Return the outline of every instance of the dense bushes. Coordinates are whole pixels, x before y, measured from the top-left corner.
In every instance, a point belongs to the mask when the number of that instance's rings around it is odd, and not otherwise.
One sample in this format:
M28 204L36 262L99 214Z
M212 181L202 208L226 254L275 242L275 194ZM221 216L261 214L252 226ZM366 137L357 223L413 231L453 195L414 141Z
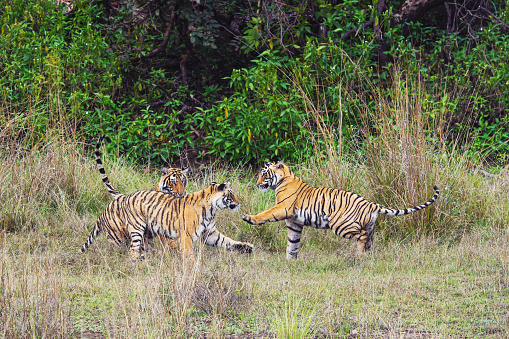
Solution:
M253 18L245 32L245 39L251 49L265 48L249 69L234 70L229 80L235 94L224 99L202 114L198 113L201 127L208 131L208 152L237 161L261 161L272 158L299 159L318 144L325 143L324 134L332 135L348 144L362 142L363 137L359 133L366 121L377 122L379 111L373 96L393 98L392 79L396 64L409 78L421 79L426 89L428 106L442 110L446 132L451 142L473 142L469 151L502 163L509 159L509 123L508 116L509 92L505 90L509 83L509 72L505 66L509 61L507 38L494 24L488 24L478 31L475 39L458 33L448 34L443 30L418 23L405 24L406 35L401 24L390 28L388 13L376 18L384 25L386 41L389 45L386 53L392 61L384 66L376 61L380 46L370 26L356 32L356 37L347 43L340 39L370 12L352 1L335 6L321 4L315 13L327 27L326 34L320 37L309 37L303 42L303 32L309 32L312 25L304 20L299 20L297 26L293 26L294 38L286 36L275 39L275 34L284 22L264 22L259 18ZM436 110L425 113L436 116Z
M74 3L75 9L72 16L68 16L50 1L28 1L15 0L7 3L0 16L1 33L0 38L0 92L1 102L0 111L2 123L9 122L19 127L18 132L32 136L31 141L35 142L45 135L47 128L56 128L73 132L76 126L82 124L87 127L93 112L94 102L97 94L110 93L121 80L118 70L120 66L119 61L111 51L98 30L94 20L101 16L100 9L78 0ZM31 127L27 132L26 126Z
M17 136L30 135L29 144L43 138L49 128L74 132L79 140L91 141L107 132L115 142L109 146L116 154L126 155L135 162L165 163L176 159L183 151L193 149L198 157L206 155L234 162L254 163L273 158L296 160L326 142L362 146L366 124L377 120L378 110L374 95L393 96L392 78L396 66L411 78L421 79L432 107L440 107L448 112L445 122L450 141L458 140L458 136L473 143L471 150L501 163L507 160L509 149L508 136L509 72L507 66L509 60L508 37L493 23L477 24L474 36L459 32L450 34L431 22L391 25L392 8L379 13L374 5L349 1L334 5L318 1L307 7L294 7L268 2L258 10L243 8L248 23L242 27L242 43L236 38L224 44L218 20L235 16L232 7L224 7L223 17L213 14L213 6L225 5L218 0L198 9L170 2L139 23L134 8L127 6L117 11L106 11L101 5L75 1L70 13L46 0L27 2L16 0L7 3L0 17L1 34L0 41L0 121L16 126ZM507 8L495 2L494 12L503 20L507 20ZM189 56L195 65L188 75L179 73ZM370 20L383 30L383 46L372 25L359 25ZM165 46L159 57L144 58L153 51L153 46ZM238 59L248 60L257 54L248 67L236 67ZM158 26L167 27L165 44Z

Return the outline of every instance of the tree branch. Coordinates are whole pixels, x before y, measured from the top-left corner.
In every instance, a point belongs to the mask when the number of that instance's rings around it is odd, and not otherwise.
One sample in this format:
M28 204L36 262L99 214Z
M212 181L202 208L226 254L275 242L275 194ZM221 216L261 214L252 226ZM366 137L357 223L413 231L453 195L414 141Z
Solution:
M369 21L364 24L359 28L355 28L350 30L341 36L340 39L341 41L345 41L346 40L355 34L356 36L360 30L365 28L368 27L373 24L374 20L372 17Z
M165 49L169 41L170 34L172 29L175 17L175 12L172 12L169 21L164 37L163 41L159 47L146 54L139 57L132 57L129 59L133 62L135 62L144 59L150 58L156 55Z
M406 22L413 21L427 12L431 9L445 3L445 0L406 0L404 4L402 5L400 10L394 17L392 24L396 24L395 25Z

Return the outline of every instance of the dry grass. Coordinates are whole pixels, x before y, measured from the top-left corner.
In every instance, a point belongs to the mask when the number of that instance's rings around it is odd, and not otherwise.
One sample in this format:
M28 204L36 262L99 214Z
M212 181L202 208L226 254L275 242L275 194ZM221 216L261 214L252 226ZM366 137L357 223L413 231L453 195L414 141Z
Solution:
M52 243L46 251L35 245L31 253L14 253L14 246L23 240L14 235L7 237L7 242L2 248L2 331L5 337L54 336L68 337L72 334L83 337L95 333L102 333L102 337L157 338L165 336L202 337L207 333L215 338L237 333L246 336L267 336L294 329L293 325L284 326L283 317L303 321L309 316L310 331L324 337L347 337L356 333L361 337L399 338L401 332L423 334L427 337L506 337L508 327L509 290L508 231L499 230L497 241L478 233L466 236L456 245L439 244L437 240L425 239L405 246L395 242L379 243L370 255L358 258L346 241L335 251L325 251L309 246L303 248L297 261L286 261L283 253L269 253L260 249L249 258L212 249L204 249L203 262L195 277L184 274L177 254L163 255L162 248L144 262L133 264L122 251L110 251L104 242L81 257L72 252L56 251Z
M103 234L85 254L77 254L97 217L110 200L92 160L81 144L67 141L56 133L43 144L24 150L11 140L3 138L0 150L0 335L7 338L48 337L103 338L222 338L245 337L390 338L509 337L509 210L507 206L507 187L504 183L478 174L479 167L459 152L443 147L440 123L423 119L422 96L405 82L399 82L392 102L380 100L381 137L372 139L359 159L330 148L326 155L291 166L303 180L317 186L334 186L357 192L374 201L398 208L423 202L432 195L431 186L438 183L442 192L437 202L425 210L410 216L380 217L371 254L356 256L353 242L334 236L330 231L305 228L297 261L286 261L286 231L284 223L269 223L262 226L252 226L241 221L241 214L261 212L274 204L274 196L270 192L264 195L254 189L254 175L243 170L214 167L192 174L188 191L195 191L211 183L230 181L241 203L241 210L235 213L224 211L218 215L218 230L232 238L253 243L256 249L250 257L195 244L196 265L185 263L178 252L167 251L158 242L143 262L130 262L126 249L109 246ZM121 159L111 160L105 157L105 168L114 186L125 193L154 186L158 173L144 174ZM326 147L337 147L331 134ZM424 129L437 131L425 136Z
M241 211L220 213L219 230L232 237L250 241L256 245L254 255L245 256L196 245L197 267L184 266L178 253L166 251L156 242L156 253L150 253L145 261L136 264L129 260L125 249L110 247L103 236L83 255L77 253L101 209L109 201L92 161L77 153L73 173L80 173L81 179L75 178L75 186L48 171L19 174L19 184L2 186L4 198L24 190L31 175L45 193L33 193L32 217L31 227L19 223L2 233L1 262L1 333L7 338L44 337L113 338L207 337L224 338L236 334L242 337L287 337L310 336L337 338L355 337L412 338L459 337L505 337L509 335L509 276L507 214L504 188L496 181L465 171L465 167L445 169L454 179L449 181L457 191L441 196L461 220L479 221L467 230L457 235L435 235L407 238L386 236L388 229L377 231L372 253L361 257L354 254L354 244L324 231L305 229L299 260L289 262L285 258L285 229L282 222L256 227L240 222L240 215L246 211L261 210L271 205L274 196L253 191L253 178L240 180L239 170L201 173L191 184L190 191L197 189L215 177L217 181L230 180L242 203ZM122 162L109 161L106 167L113 183L121 183L127 193L138 187L151 187L157 179L153 176L144 176ZM357 189L367 191L362 164L350 164L349 181L357 181ZM62 159L57 163L47 162L49 167L67 163L64 156L49 155L42 151L28 161L35 166L49 159ZM304 179L320 181L312 166L296 168ZM67 146L59 149L64 152L73 147Z

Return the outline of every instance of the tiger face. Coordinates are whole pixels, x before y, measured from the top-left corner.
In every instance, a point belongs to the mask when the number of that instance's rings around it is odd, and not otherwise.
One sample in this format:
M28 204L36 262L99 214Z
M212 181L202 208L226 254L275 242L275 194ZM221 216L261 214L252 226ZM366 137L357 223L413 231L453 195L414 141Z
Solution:
M219 210L225 209L227 208L231 210L237 210L240 204L239 201L230 187L230 182L225 183L221 184L217 184L213 182L210 187L212 194L211 200L213 205Z
M268 189L275 189L280 181L284 178L285 174L285 166L281 160L275 164L268 162L265 163L265 167L262 168L258 176L258 181L257 179L256 185L260 191L264 192Z
M165 167L161 170L163 174L161 178L158 186L160 191L163 193L172 195L176 197L183 197L186 193L187 180L187 176L188 168L181 169L179 168L167 168Z

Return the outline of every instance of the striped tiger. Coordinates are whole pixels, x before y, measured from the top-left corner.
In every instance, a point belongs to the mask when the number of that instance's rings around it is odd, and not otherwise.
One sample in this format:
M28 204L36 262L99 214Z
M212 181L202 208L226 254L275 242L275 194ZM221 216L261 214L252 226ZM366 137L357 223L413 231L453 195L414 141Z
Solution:
M158 191L178 197L184 196L186 192L188 167L183 169L175 168L169 168L163 167L161 170L163 175L161 177L158 185L153 188L152 190ZM112 141L108 135L103 135L98 139L95 151L97 167L101 175L101 178L107 189L114 199L123 194L116 190L110 182L105 172L101 159L100 147L103 140L110 142Z
M159 182L152 190L157 191L177 197L181 197L186 194L187 180L187 175L189 168L187 167L183 169L177 168L170 168L164 167L161 169L162 175Z
M244 242L235 241L216 230L216 218L217 212L223 209L237 210L239 201L229 187L230 183L217 184L213 182L210 186L200 191L180 198L155 191L138 191L128 195L119 196L109 204L115 208L107 206L105 210L99 217L87 240L81 248L82 253L87 250L104 227L103 225L112 223L125 225L125 233L119 238L115 232L108 233L108 228L104 228L109 242L118 245L125 244L125 239L130 238L129 257L134 260L143 259L144 255L139 255L144 236L149 232L164 237L175 239L185 256L193 258L192 242L200 238L205 244L243 253L251 253L254 245ZM112 215L108 212L117 211Z
M186 194L188 168L181 169L179 168L169 168L163 167L161 170L163 175L161 177L158 184L151 190L169 194L176 197L182 197ZM130 239L125 225L119 222L118 216L115 216L119 210L117 204L112 203L107 206L107 211L110 216L110 218L104 220L102 227L110 237L116 238L115 243L122 239L127 243ZM101 159L100 147L103 140L111 142L109 135L103 135L98 139L95 151L97 167L100 173L103 182L111 195L115 199L124 195L114 188L105 172ZM151 249L153 235L149 231L146 235L143 249L147 251ZM161 238L161 242L165 245L173 249L177 248L176 243L171 239Z
M285 220L288 229L287 254L287 259L297 259L298 250L303 226L310 226L320 229L330 229L337 235L349 239L357 240L357 252L365 252L371 247L376 220L379 214L394 215L402 215L418 211L425 208L434 202L440 193L438 187L434 186L435 194L430 200L418 206L402 210L394 210L369 201L354 193L330 188L314 188L308 185L300 179L281 161L275 164L271 163L266 163L264 168L260 171L256 185L260 190L265 191L269 188L274 190L276 195L276 205L268 210L255 215L244 215L243 220L254 225L259 225L269 222Z

